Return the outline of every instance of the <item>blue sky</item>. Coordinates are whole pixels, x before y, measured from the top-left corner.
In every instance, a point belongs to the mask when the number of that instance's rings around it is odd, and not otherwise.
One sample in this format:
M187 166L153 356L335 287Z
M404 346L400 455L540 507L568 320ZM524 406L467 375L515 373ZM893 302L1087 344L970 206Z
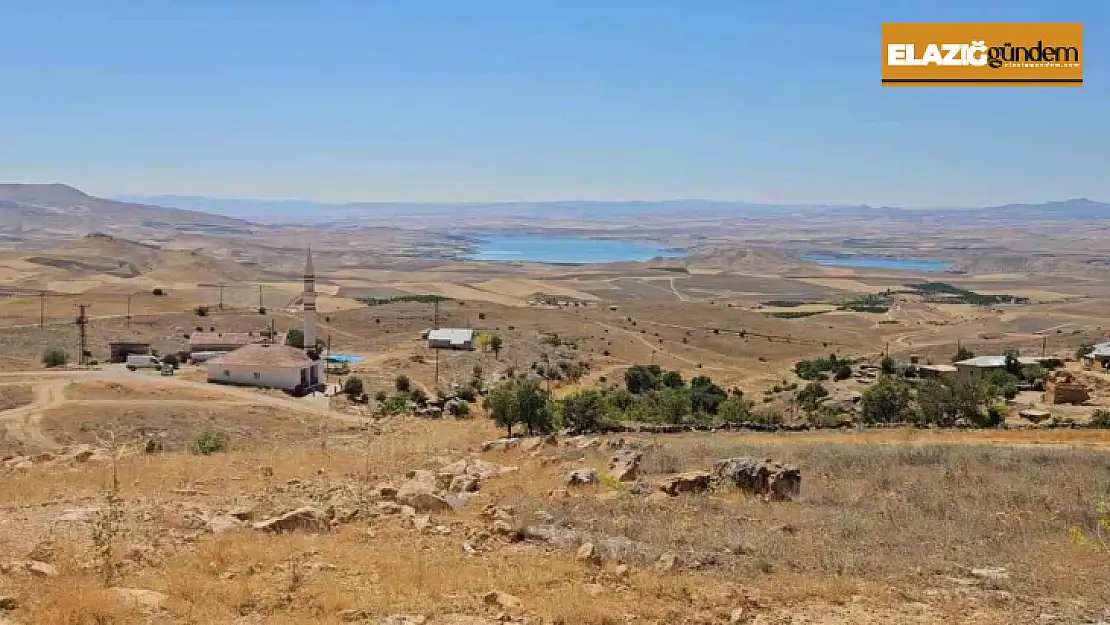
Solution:
M452 201L705 198L762 202L974 205L1086 197L1110 201L1110 90L1107 86L1110 4L1104 0L986 2L902 0L747 2L743 0L396 0L145 0L8 0L0 4L0 180L69 183L99 195L164 193L352 201ZM1075 89L883 89L879 84L882 21L1084 21L1085 86Z

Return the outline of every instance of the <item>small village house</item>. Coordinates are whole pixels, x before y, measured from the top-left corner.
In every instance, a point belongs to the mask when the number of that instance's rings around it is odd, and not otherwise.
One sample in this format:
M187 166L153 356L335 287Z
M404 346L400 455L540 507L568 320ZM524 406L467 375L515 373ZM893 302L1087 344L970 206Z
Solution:
M1110 363L1110 341L1093 345L1086 355L1083 356L1083 365L1088 369L1095 367L1102 369L1107 368L1107 363Z
M434 349L444 349L473 350L475 346L475 331L471 329L436 329L428 332L427 339L428 347Z
M926 364L916 366L919 377L924 379L935 378L954 379L958 374L958 369L956 366L947 364Z
M997 356L979 356L954 363L959 378L963 380L976 380L991 371L1006 369L1006 355ZM1018 362L1022 365L1038 364L1041 359L1030 357L1017 357Z
M285 345L271 344L251 344L206 362L208 382L282 389L290 392L307 391L322 383L324 361L311 359L303 350Z
M193 332L188 339L190 352L229 352L250 344L271 342L268 331L264 332ZM285 338L283 334L277 334L272 342L277 343L284 343Z

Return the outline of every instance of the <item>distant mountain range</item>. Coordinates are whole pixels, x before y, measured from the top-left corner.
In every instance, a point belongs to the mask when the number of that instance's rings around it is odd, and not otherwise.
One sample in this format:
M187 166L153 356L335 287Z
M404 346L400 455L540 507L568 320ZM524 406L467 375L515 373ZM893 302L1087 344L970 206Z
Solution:
M875 215L895 218L916 219L933 215L948 215L980 219L992 216L1023 221L1110 219L1110 204L1082 198L1036 204L1016 204L986 207L948 207L926 208L878 207L864 205L783 205L694 199L665 201L552 201L548 202L434 203L374 202L328 203L300 200L261 200L172 195L119 196L122 201L179 208L264 223L324 223L373 221L395 217L425 218L439 216L505 218L535 215L599 222L622 220L637 215L664 215L671 219L707 217L754 217L787 213L833 212L858 216Z
M0 225L10 237L12 233L32 235L37 232L70 233L79 234L98 231L110 231L115 228L126 228L132 232L167 232L209 234L246 233L252 230L251 222L219 214L143 203L125 202L95 197L63 184L0 184Z

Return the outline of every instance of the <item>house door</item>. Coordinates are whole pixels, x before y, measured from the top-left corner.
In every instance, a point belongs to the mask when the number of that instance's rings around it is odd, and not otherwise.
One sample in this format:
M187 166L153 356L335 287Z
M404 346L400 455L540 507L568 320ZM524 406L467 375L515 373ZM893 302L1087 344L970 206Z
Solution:
M300 386L304 386L308 384L308 372L304 369L300 369Z
M319 384L319 369L317 365L313 364L309 369L310 375L311 385L315 386Z

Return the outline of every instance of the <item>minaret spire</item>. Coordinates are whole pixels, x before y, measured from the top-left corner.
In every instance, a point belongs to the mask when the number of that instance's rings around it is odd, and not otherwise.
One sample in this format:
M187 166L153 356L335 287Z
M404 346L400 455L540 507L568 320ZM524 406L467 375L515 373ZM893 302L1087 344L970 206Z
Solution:
M308 247L303 279L303 290L302 297L304 317L304 325L303 334L305 350L314 350L316 342L315 324L316 308L315 275L311 252L311 246Z

